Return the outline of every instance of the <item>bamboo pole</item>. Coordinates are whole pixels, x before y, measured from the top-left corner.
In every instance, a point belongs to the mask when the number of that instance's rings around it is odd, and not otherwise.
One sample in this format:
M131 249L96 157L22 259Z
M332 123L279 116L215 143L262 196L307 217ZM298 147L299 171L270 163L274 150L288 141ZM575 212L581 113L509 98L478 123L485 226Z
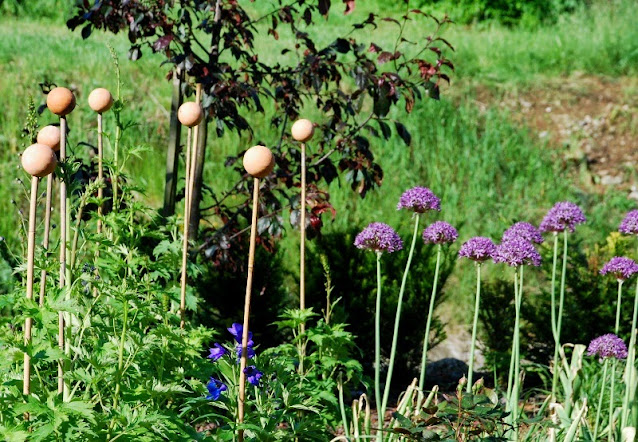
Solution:
M33 300L34 270L35 239L36 227L37 198L39 178L50 174L54 169L56 165L56 159L54 151L48 146L41 144L35 144L28 147L23 153L21 159L23 168L32 176L31 181L30 203L27 248L26 299ZM32 325L33 320L30 316L25 319L24 334L24 346L25 344L23 375L23 395L29 395L31 391L30 385L31 375L31 359L29 353L30 350ZM24 417L28 419L28 414Z
M53 174L48 174L47 179L44 226L44 232L42 245L44 250L47 250L49 246L51 219L52 202L53 192ZM54 151L58 151L60 147L60 137L61 139L60 129L56 126L49 125L44 127L38 132L37 139L37 143L45 145L49 147ZM46 282L47 274L46 269L42 269L40 279L39 306L43 308L46 289Z
M259 205L259 190L260 178L263 178L270 174L274 166L274 157L269 149L263 146L254 146L246 151L244 155L243 162L244 167L248 173L254 177L253 192L253 204L252 213L246 286L242 335L238 403L238 424L243 423L245 415L245 389L246 377L245 370L247 365L250 307L254 267L255 251ZM238 433L238 441L243 442L244 438L243 430L240 429Z
M245 415L245 390L246 376L245 371L247 364L247 357L248 351L247 347L248 339L250 309L254 264L255 246L257 226L259 197L259 178L254 177L254 181L252 217L247 275L242 336L242 349L240 363L239 394L238 409L238 417L239 423L243 423ZM243 442L243 430L239 430L239 442Z
M35 227L37 203L38 177L32 176L31 182L30 207L29 217L28 238L27 267L27 276L26 297L29 301L33 299L34 267L35 233ZM25 320L24 335L24 343L26 348L24 354L23 395L30 395L30 383L31 365L29 351L28 347L31 343L32 318L28 316Z
M184 218L181 275L180 300L180 328L184 329L185 323L186 294L187 282L188 246L189 228L190 206L191 174L191 161L193 146L191 146L193 131L193 127L197 126L202 120L203 114L201 107L198 103L188 102L181 105L178 111L178 118L181 124L188 127L186 148L185 165L185 177Z
M89 107L97 113L97 133L98 137L97 141L98 147L98 179L101 183L103 180L103 118L102 114L110 109L113 104L113 99L111 94L107 89L101 88L94 89L89 95L88 100ZM103 211L102 203L100 202L98 209L97 232L98 234L102 232L102 221L101 219ZM102 201L103 195L103 186L101 185L98 189L98 198Z

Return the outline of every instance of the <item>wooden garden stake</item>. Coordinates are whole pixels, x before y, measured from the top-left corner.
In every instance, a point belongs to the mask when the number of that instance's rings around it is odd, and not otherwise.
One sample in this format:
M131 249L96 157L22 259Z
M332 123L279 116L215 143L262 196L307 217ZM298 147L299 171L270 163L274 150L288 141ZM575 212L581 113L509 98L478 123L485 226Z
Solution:
M291 129L293 138L301 143L301 185L300 208L300 290L299 294L300 298L300 309L305 309L305 246L306 224L306 147L305 143L311 139L314 133L314 127L312 122L306 119L300 119L294 123ZM302 332L304 327L302 323Z
M49 244L50 226L53 190L53 175L49 174L47 177L47 182L44 225L43 249L47 251ZM60 147L60 129L56 126L49 125L44 127L38 132L37 139L37 143L49 146L53 151L58 151ZM44 304L44 299L46 288L46 269L41 271L40 284L39 305L41 308Z
M36 220L37 198L38 186L39 178L51 174L55 168L57 161L54 151L48 146L41 144L33 144L26 149L22 155L21 161L24 169L32 176L31 183L30 206L29 217L27 259L27 277L26 296L29 300L33 299L35 238ZM32 317L25 318L24 337L25 347L27 347L24 355L23 394L30 395L30 383L31 363L28 348L31 342Z
M47 96L47 106L51 112L60 117L60 149L59 158L62 163L66 160L66 116L75 109L76 101L75 97L69 89L62 87L56 87L49 92ZM59 188L60 194L60 270L59 287L64 288L68 287L68 282L66 276L66 272L67 268L66 263L67 253L66 255L68 209L67 204L68 200L67 189L67 184L64 179L61 179ZM64 350L65 344L65 335L64 331L65 321L63 312L59 312L59 320L58 343L61 350ZM58 393L63 393L66 388L63 377L64 373L63 360L58 361Z
M200 123L203 117L203 112L199 104L192 102L188 102L181 105L178 111L178 118L181 124L188 127L185 161L185 182L184 225L182 257L181 280L180 313L180 327L184 329L185 321L185 307L187 279L188 238L190 210L190 188L191 162L192 148L191 144L192 134L192 128Z
M247 365L247 350L249 327L250 306L255 255L255 248L259 203L259 181L271 173L274 167L274 157L271 151L266 147L257 145L252 147L245 152L243 159L243 165L245 169L250 175L254 177L253 200L252 216L248 263L243 325L241 351L238 404L238 422L243 424L245 411L245 389L246 375L244 371ZM243 430L239 430L238 437L239 442L243 442L244 439Z
M97 113L98 147L98 179L101 183L103 180L103 123L102 114L110 109L113 104L113 99L111 94L107 89L101 88L97 88L91 92L88 98L88 102L91 109ZM98 208L97 234L102 233L102 221L101 219L103 208L101 203ZM98 187L98 197L101 201L103 197L103 186Z
M192 134L192 141L191 160L189 165L188 198L187 203L188 205L188 214L189 218L185 221L189 223L190 228L190 218L192 211L192 202L194 183L194 177L196 165L198 148L199 148L199 128L200 124L203 119L203 108L202 111L202 117L198 123L194 126ZM196 86L196 96L195 103L200 106L201 98L201 93L202 87L199 82Z

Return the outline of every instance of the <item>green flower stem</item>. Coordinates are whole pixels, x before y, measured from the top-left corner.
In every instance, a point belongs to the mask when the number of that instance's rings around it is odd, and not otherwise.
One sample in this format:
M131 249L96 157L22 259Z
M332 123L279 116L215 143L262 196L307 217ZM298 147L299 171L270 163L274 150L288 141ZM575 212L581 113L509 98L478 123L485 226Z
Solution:
M636 287L636 291L634 299L631 333L629 347L626 369L627 388L625 390L625 395L623 403L623 411L621 428L625 428L630 410L630 403L633 402L635 395L635 359L636 329L638 317L638 281Z
M471 393L472 389L473 381L473 376L474 358L477 333L478 316L480 304L481 265L480 261L476 263L477 275L477 281L475 303L474 312L472 333L470 354L468 372L468 380L466 388L467 393Z
M512 423L514 427L514 441L518 441L518 408L519 390L520 356L520 311L521 307L522 293L519 287L519 283L518 279L519 275L520 267L517 267L514 274L515 294L515 320L513 340L513 347L512 352L514 356L513 373L513 384L510 401L510 410L512 417Z
M612 363L611 380L610 390L609 413L609 426L608 441L613 442L615 433L614 428L614 396L616 372L617 359L615 357Z
M380 382L380 324L381 302L382 283L381 276L381 260L382 252L377 252L377 294L376 303L375 326L375 403L378 409L381 403ZM378 423L377 440L382 441L382 432L383 424L382 419L378 419Z
M419 228L420 214L416 212L415 217L415 222L412 242L403 276L398 299L395 317L394 329L390 357L383 397L380 418L381 422L386 409L389 396L396 353L396 349L398 340L400 319L403 299L408 274L413 256Z
M618 280L617 306L616 312L615 327L614 332L617 336L619 332L620 315L621 311L622 293L623 280Z
M561 281L559 302L558 317L556 318L554 334L555 343L554 362L554 368L552 388L552 392L555 401L557 396L555 396L558 383L559 363L560 336L561 334L562 320L564 304L565 287L567 260L567 230L563 230L563 255ZM555 238L554 256L556 257L557 245L557 234ZM552 293L554 293L555 270L554 272L552 286ZM554 261L554 270L556 266L556 258ZM552 307L552 314L556 308ZM553 299L555 305L555 299Z
M423 396L427 362L427 354L429 342L429 337L431 324L435 302L435 298L437 290L441 257L442 251L442 247L440 243L437 247L437 252L435 270L434 278L427 319L423 344L421 368L420 372L419 383L420 397Z
M351 438L350 437L349 428L347 420L344 402L343 389L343 383L340 377L337 385L339 394L339 402L342 421L344 428L344 434L347 439Z
M615 385L617 359L614 359L612 365L609 408L609 428L608 439L610 442L614 440L614 413L615 405L614 407ZM622 296L622 291L623 281L618 279L618 289L617 302L615 326L615 333L617 336L619 329Z
M594 428L593 439L596 442L597 438L600 419L600 415L602 407L606 381L607 375L609 358L605 358L603 368L603 373L601 389L597 408Z

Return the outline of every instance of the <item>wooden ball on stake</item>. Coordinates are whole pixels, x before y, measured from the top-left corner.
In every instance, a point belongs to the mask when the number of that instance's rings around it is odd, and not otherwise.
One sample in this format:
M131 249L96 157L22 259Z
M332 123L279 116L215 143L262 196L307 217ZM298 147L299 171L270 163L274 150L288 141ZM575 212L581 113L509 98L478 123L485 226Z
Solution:
M54 151L47 145L37 143L28 147L22 154L21 161L23 168L31 175L37 177L42 177L48 175L54 171L57 161Z
M112 107L113 103L113 98L111 94L107 89L103 88L97 88L92 91L89 95L88 99L88 103L91 109L96 112L100 114L107 111Z
M47 96L47 106L51 112L61 117L66 116L74 110L76 103L75 95L68 89L63 87L56 87L49 92Z
M49 146L52 150L57 151L60 149L60 143L61 137L60 128L57 126L49 125L44 127L38 132L37 137L37 143Z
M295 122L291 128L291 132L294 139L301 142L305 142L309 141L312 137L314 133L314 125L310 120L306 119L300 119Z
M271 151L266 146L256 145L246 151L243 158L243 165L246 171L255 178L263 178L269 175L273 170L275 163L275 158Z
M185 102L179 107L178 112L178 118L181 124L190 128L198 125L202 120L204 115L202 107L198 104L194 102Z
M57 162L55 154L51 148L42 144L35 144L28 147L23 153L21 159L23 168L32 176L31 185L29 218L28 239L26 295L27 299L33 299L34 271L35 233L36 225L36 216L38 189L38 178L50 174L55 168ZM30 356L25 350L24 357L23 392L26 395L30 394L30 377L31 369ZM29 346L31 342L32 317L25 318L24 337L25 348Z

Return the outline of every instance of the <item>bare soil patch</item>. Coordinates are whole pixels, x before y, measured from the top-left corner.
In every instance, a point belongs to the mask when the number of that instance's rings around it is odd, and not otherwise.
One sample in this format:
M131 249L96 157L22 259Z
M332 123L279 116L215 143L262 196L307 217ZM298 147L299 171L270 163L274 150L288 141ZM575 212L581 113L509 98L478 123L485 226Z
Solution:
M632 198L638 199L638 174L635 169L638 161L638 78L607 78L575 75L568 78L545 80L544 84L517 91L500 93L481 87L475 91L477 103L483 107L496 105L510 111L514 120L531 129L541 141L546 141L548 146L557 151L564 160L577 166L575 170L579 172L581 184L602 192L608 186L616 186L623 190L627 190Z

